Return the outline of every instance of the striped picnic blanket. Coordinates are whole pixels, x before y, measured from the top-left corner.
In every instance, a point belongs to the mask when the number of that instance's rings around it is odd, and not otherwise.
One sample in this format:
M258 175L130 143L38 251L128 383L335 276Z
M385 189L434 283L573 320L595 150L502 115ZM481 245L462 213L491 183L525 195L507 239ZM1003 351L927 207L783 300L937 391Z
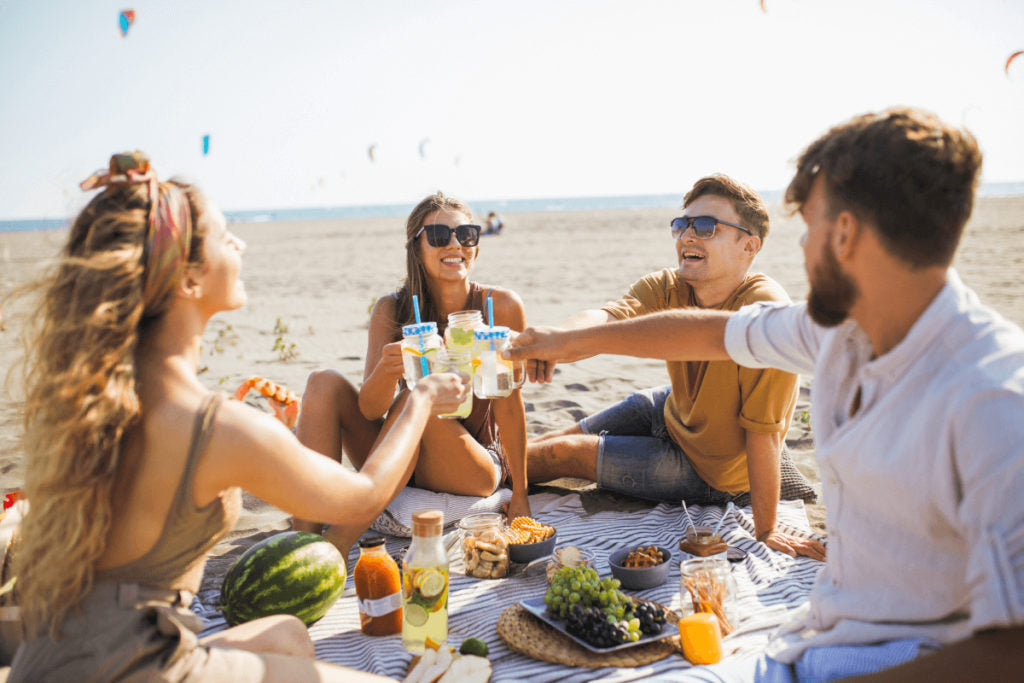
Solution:
M656 677L684 678L691 665L679 654L649 665L635 668L572 668L535 660L508 650L495 630L501 611L523 599L543 596L547 586L543 570L524 572L521 567L503 580L479 580L464 576L461 552L456 543L450 549L449 643L456 646L468 637L479 637L489 644L494 681L517 680L545 681L632 680ZM773 628L785 621L788 612L805 601L821 563L805 558L791 558L756 542L750 507L738 509L724 524L721 533L727 542L748 552L745 560L732 565L738 589L738 628L724 641L727 657L755 654L763 649ZM674 550L686 527L681 506L662 504L634 511L602 511L588 516L577 493L562 495L547 493L530 496L534 517L557 528L557 546L574 545L591 552L601 577L610 575L607 558L618 546L657 544ZM320 659L398 679L404 678L411 655L404 650L398 635L374 638L361 634L351 570L344 594L331 610L309 629ZM680 574L675 555L668 582L659 587L634 593L676 610L680 608ZM802 501L780 502L777 525L790 533L812 536ZM214 589L198 595L192 609L206 621L205 635L225 628L223 617L214 609L218 596ZM696 524L716 524L725 510L715 506L691 506L688 511ZM408 547L409 539L389 538L388 551L396 554ZM356 547L348 559L352 568L359 554Z

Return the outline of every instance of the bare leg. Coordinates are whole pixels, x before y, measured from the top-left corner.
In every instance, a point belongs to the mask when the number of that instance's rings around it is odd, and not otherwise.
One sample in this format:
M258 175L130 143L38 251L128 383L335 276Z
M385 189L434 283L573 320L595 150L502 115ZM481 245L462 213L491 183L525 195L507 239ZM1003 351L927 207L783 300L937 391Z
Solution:
M479 496L490 496L498 485L493 459L483 446L474 439L459 421L432 417L425 428L420 453L415 470L417 487L460 495Z
M348 557L348 552L364 530L334 525L327 528L323 535L337 547L344 557ZM390 407L387 416L384 420L370 449L371 454L385 437L391 427L397 420L409 395L408 391L400 393ZM403 481L408 481L414 471L419 455L418 452L411 461L402 477Z
M345 668L315 659L315 649L306 627L299 619L290 615L276 615L251 621L208 636L200 640L201 645L245 650L261 654L265 668L264 681L304 682L317 683L329 681L375 681L390 680L364 672Z
M563 477L572 477L596 481L596 468L599 440L598 435L584 434L576 424L566 429L543 435L527 444L527 471L530 482L544 482Z
M477 442L458 421L433 417L429 419L419 446L419 452L403 475L408 480L415 471L417 487L460 495L486 496L491 494L498 484L492 459L484 447ZM324 534L345 556L363 530L355 531L332 525ZM408 392L403 392L393 403L372 447L376 447L397 419L408 396Z
M309 375L302 399L302 407L296 429L296 437L306 446L340 462L343 451L357 469L363 465L380 432L381 420L370 421L363 417L358 407L358 392L344 376L332 370L318 370ZM312 521L293 519L293 529L320 533L320 524Z

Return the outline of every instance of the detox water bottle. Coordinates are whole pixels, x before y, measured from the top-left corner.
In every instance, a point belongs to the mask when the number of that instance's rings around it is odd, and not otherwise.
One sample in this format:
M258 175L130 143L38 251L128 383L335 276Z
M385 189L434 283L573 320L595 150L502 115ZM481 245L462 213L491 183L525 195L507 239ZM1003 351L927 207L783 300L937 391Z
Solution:
M421 510L412 514L413 532L412 541L403 561L403 608L402 643L407 650L414 653L423 653L428 638L442 647L447 642L448 620L449 564L442 540L443 512L439 510Z

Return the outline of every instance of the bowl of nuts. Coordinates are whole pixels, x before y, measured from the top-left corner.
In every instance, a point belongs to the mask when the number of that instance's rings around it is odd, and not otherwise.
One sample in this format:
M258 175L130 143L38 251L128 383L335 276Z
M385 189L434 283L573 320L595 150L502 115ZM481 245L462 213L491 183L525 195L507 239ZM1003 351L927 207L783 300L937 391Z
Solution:
M554 528L537 521L529 517L516 517L503 532L508 544L508 551L511 561L524 564L545 556L550 555L553 551L557 534Z
M671 556L671 551L664 547L651 545L646 547L633 545L621 547L613 551L609 557L609 565L613 576L619 580L624 588L635 590L652 588L663 584L667 579Z

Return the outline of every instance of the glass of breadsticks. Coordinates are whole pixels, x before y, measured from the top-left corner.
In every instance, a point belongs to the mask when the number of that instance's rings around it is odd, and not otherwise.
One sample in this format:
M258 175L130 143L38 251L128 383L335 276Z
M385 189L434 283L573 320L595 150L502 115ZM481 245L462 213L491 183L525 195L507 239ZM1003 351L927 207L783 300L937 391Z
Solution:
M718 618L723 636L733 632L735 621L735 603L736 587L728 561L721 558L700 558L681 562L681 591L687 591L691 598L694 611L712 613Z

